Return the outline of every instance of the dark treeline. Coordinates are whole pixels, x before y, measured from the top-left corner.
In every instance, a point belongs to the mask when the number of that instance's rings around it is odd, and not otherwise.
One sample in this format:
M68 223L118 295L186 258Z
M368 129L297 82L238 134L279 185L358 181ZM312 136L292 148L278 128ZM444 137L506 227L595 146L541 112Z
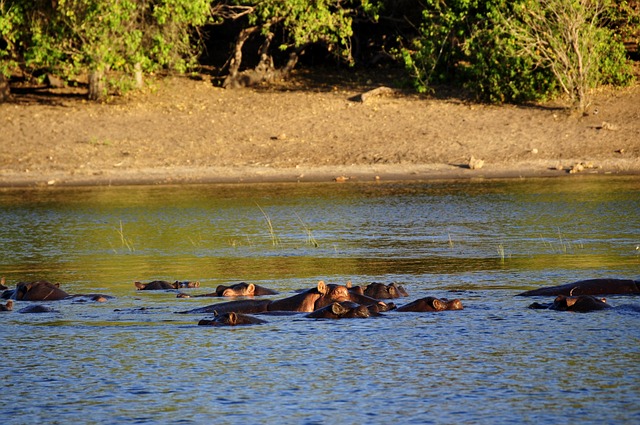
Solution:
M0 101L8 96L12 81L19 78L53 84L87 84L89 99L98 99L143 85L145 75L161 72L196 72L211 68L222 86L229 88L268 83L285 77L302 62L307 66L332 65L354 70L386 66L404 69L405 83L423 93L438 84L455 84L484 102L523 102L565 93L577 109L588 108L590 89L603 84L625 85L634 79L629 61L637 54L640 37L640 1L584 0L319 0L224 0L0 0Z

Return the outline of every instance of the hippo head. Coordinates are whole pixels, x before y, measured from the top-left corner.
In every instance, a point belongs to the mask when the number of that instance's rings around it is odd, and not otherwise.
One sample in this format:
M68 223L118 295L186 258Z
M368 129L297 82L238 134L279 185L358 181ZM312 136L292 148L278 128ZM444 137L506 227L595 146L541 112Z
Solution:
M218 296L225 297L248 296L253 296L255 293L255 285L250 283L241 282L230 286L220 285L216 288L216 292Z
M567 311L586 312L606 309L612 307L607 303L605 298L599 298L589 295L568 296L562 295L556 297L553 303L549 308L554 310L563 311Z
M175 281L173 285L175 289L186 288L197 288L201 285L199 281Z
M313 312L305 317L314 318L334 319L345 318L366 318L371 316L372 314L369 309L365 306L350 302L334 302L329 305Z
M370 284L366 287L363 294L373 298L380 299L391 299L409 296L403 286L392 283L388 285L381 283L374 282Z
M59 283L53 283L43 280L30 282L20 282L16 285L16 289L14 293L13 298L17 300L34 301L57 300L63 299L69 296L69 294L59 288Z
M214 319L203 319L199 321L198 325L221 326L228 326L245 325L258 324L267 323L260 319L254 317L239 313L233 312L218 313L217 311L214 311Z
M315 289L320 295L320 296L315 303L314 311L327 306L335 302L351 301L352 299L348 287L344 285L331 284L327 285L324 281L319 281Z
M443 298L441 299L433 297L425 297L403 306L399 307L396 311L421 312L436 312L450 310L462 310L463 308L462 304L459 299L450 300Z

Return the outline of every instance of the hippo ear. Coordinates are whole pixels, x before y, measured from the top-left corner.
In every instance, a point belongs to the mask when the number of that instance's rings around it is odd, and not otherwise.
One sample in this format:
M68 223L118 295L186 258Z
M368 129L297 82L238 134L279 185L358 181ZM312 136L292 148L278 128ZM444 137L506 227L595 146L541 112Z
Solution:
M60 287L60 283L56 282L55 284L54 282L54 286L58 288Z
M447 309L446 308L446 303L441 300L436 298L432 302L432 304L435 309L439 311Z
M328 289L324 281L319 281L317 285L317 290L322 294L326 294L328 290Z
M134 281L134 284L138 290L142 290L144 289L146 285L140 282L136 281L135 283Z
M251 283L247 285L247 292L251 294L254 294L255 292L255 285Z
M228 315L229 320L229 324L232 325L236 325L238 320L237 319L237 314L234 312L230 312Z
M193 284L194 289L195 288L199 288L200 287L200 283L199 281L195 281Z
M346 287L348 288L352 288L352 283L350 280L346 282Z

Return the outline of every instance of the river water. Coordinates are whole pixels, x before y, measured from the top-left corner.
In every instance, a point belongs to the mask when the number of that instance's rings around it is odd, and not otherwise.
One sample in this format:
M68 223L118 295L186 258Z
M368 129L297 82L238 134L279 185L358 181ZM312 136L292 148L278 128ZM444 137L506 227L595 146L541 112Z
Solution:
M3 387L0 414L3 424L239 423L350 424L373 423L532 423L640 423L640 343L638 298L608 296L614 310L582 314L527 309L530 302L551 300L514 297L524 290L599 277L640 278L640 179L635 177L579 178L391 183L208 185L156 187L9 189L0 190L0 271L10 287L19 281L43 279L58 282L69 293L101 292L117 297L105 303L49 302L58 312L41 314L0 313ZM184 290L193 294L213 291L217 285L245 281L276 289L282 297L323 280L328 283L401 283L411 295L396 304L427 296L460 298L465 310L439 313L390 313L372 319L314 320L300 316L266 316L267 324L232 328L200 327L195 324L207 315L179 315L174 313L220 301L212 298L178 299L173 291L135 291L134 280L200 280L201 288ZM16 311L28 303L16 302Z

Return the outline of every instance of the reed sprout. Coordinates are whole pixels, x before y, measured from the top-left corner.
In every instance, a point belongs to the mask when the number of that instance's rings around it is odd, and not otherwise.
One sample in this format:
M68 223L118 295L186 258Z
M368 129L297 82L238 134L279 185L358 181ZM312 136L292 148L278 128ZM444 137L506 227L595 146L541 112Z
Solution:
M120 237L122 247L126 247L130 252L135 251L135 248L133 243L131 239L125 236L124 231L123 224L121 220L119 222L119 227L117 231Z
M280 241L274 230L273 225L269 216L260 205L256 203L257 207L259 208L263 215L267 224L273 247L274 246L278 246L280 245Z
M296 216L301 225L302 225L306 235L307 235L307 242L306 240L307 245L310 245L317 248L319 246L315 238L312 233L312 231L309 226L305 223L297 213L295 213Z
M502 243L500 243L497 248L498 253L501 259L501 263L503 263L504 265L505 259L505 251L504 247Z

